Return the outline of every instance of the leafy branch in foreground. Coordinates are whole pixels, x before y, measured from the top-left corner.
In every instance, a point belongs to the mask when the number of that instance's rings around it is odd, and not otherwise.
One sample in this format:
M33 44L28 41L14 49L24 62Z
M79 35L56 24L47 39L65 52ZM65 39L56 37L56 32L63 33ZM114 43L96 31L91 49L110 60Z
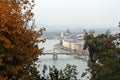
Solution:
M40 76L40 80L77 80L77 77L78 73L76 69L77 67L75 65L71 65L67 64L65 68L60 70L58 70L55 66L54 64L53 67L49 67L49 73L46 73L47 67L45 64L43 70L43 75Z
M88 65L90 69L91 76L91 80L119 80L120 78L120 56L119 58L120 54L120 48L117 48L114 42L114 40L118 39L116 37L116 36L110 34L108 30L106 33L97 35L95 37L93 33L92 34L88 34L86 31L87 34L85 36L85 46L87 46L89 51L90 61L89 59Z
M37 61L39 55L42 54L42 49L39 49L37 43L44 41L45 40L39 40L39 38L45 30L44 28L41 29L37 31L35 31L35 27L34 22L32 23L33 18L34 14L33 15L32 10L34 6L34 0L19 0L19 2L13 2L16 0L0 0L0 79L3 80L36 80L38 76L38 72L35 66L35 61ZM30 22L31 24L31 25L29 24Z

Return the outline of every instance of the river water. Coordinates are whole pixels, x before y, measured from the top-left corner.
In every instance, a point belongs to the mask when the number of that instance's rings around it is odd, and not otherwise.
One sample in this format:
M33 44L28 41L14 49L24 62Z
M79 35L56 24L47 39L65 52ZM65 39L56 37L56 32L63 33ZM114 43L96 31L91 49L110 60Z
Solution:
M88 73L85 77L81 77L81 74L86 71L84 70L88 68L87 65L87 61L81 59L77 59L73 56L75 55L69 55L63 54L65 55L61 54L63 55L58 55L58 59L57 60L53 60L53 55L43 55L39 56L39 62L37 64L39 65L38 69L40 72L41 73L42 73L42 69L44 64L48 65L46 66L51 66L51 68L54 64L58 69L62 69L65 68L66 64L76 65L77 67L77 71L79 72L78 77L79 80L89 80L89 78L90 74ZM48 54L53 52L53 48L55 44L59 43L59 40L56 40L52 39L50 40L46 40L46 42L42 44L39 44L40 49L42 47L44 47L45 48L44 53L48 53Z

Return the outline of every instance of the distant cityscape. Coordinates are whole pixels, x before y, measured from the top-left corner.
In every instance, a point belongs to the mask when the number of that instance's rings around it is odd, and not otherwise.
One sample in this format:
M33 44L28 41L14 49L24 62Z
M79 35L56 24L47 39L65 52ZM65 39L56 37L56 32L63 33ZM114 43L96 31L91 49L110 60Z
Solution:
M78 34L83 34L83 31L84 29L73 29L69 28L71 29L67 28L65 29L62 31L63 30L50 31L47 30L43 35L44 36L45 36L49 39L59 39L61 34L61 32L66 32L67 29L69 29L69 30L72 34L74 36ZM116 33L120 31L119 27L115 27L115 28L108 29L110 28L106 29L108 28L104 29L85 29L85 30L89 32L90 30L94 30L96 34L97 33L103 33L107 31L107 30L111 30L109 31L113 34Z
M80 33L79 33L76 35L72 35L72 34L69 30L68 28L66 31L67 32L61 32L61 37L60 38L62 46L63 46L74 51L75 52L79 52L83 50L84 42L84 34Z

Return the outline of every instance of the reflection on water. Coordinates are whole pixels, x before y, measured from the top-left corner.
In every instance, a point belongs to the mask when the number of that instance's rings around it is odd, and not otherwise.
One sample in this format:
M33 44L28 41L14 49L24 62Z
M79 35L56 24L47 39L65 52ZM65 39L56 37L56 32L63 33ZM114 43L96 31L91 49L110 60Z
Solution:
M40 72L41 74L42 72L41 73L43 66L45 63L47 66L51 66L55 65L58 69L62 69L65 68L66 64L76 65L77 67L78 73L79 71L78 78L81 80L89 80L87 77L91 75L89 74L87 74L86 77L85 77L81 78L81 74L86 71L84 70L89 67L87 67L87 62L85 60L77 59L73 56L75 55L68 55L64 54L66 55L61 54L63 55L59 54L58 56L58 60L53 60L53 55L43 55L39 56L39 60L41 61L36 64L40 64L40 65L38 69ZM54 45L60 41L57 40L49 40L45 43L43 44L45 45L42 45L42 47L44 46L46 48L45 50L48 51L48 50L52 50ZM40 46L41 46L41 45L38 45Z

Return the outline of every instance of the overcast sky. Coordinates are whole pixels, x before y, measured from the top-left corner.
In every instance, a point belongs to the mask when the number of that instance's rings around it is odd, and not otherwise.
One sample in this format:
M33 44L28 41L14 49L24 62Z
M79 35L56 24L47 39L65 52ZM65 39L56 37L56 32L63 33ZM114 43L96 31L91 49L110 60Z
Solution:
M108 27L117 27L118 23L120 20L120 0L35 0L36 5L34 9L35 16L37 27L39 27L41 25L45 26L49 30L54 29L58 29L59 26L61 26L61 30L62 29L69 27L67 28L85 28L90 27L94 29L95 28L99 28L99 27L103 28Z

